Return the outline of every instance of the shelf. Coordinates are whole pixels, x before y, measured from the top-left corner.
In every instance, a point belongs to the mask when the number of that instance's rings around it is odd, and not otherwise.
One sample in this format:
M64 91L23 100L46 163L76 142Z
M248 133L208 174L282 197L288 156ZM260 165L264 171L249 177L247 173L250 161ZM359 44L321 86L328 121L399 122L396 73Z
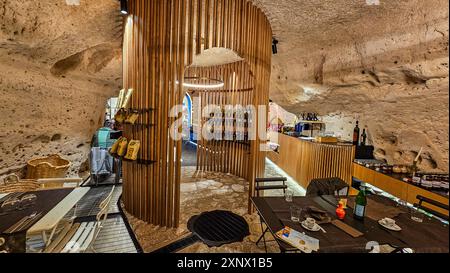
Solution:
M129 123L122 123L122 125L126 126L141 127L150 128L155 126L155 124L147 124L137 123L133 124Z
M156 110L155 108L150 108L136 109L128 108L127 111L131 112L135 112L140 114L152 112Z
M311 124L325 124L325 122L321 121L313 121L301 120L303 121L299 121L298 123Z
M110 155L116 159L122 160L122 161L134 163L142 165L151 165L156 163L156 161L152 160L136 159L138 160L130 160L123 157L121 157L117 155L109 153Z

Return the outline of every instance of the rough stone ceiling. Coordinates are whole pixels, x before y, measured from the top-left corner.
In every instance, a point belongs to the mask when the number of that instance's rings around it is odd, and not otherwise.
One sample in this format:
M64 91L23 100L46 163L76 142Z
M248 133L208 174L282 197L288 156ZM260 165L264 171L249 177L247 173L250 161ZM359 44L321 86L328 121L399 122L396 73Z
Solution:
M437 20L448 20L448 2L444 0L433 1L413 0L380 0L380 5L368 5L369 0L283 0L279 1L267 0L254 0L254 2L262 8L270 19L275 37L280 41L279 50L280 54L288 53L293 49L302 51L306 53L311 50L334 46L352 41L373 39L389 33L403 32L407 29Z

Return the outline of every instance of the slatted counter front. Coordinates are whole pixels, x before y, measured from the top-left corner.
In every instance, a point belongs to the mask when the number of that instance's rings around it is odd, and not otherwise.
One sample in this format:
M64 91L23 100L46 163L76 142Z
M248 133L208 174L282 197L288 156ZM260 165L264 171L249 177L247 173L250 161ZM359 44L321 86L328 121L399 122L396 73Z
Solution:
M323 178L328 178L339 177L350 185L352 181L352 170L355 152L353 145L341 144L329 144L317 143L310 141L300 139L282 134L277 134L279 147L279 153L271 152L267 156L271 160L297 181L302 187L306 189L312 179Z

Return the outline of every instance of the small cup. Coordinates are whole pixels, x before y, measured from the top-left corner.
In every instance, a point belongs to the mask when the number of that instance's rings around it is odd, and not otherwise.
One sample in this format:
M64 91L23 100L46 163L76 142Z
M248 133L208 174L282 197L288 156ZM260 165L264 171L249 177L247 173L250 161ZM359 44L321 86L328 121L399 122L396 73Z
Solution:
M316 220L312 218L307 218L305 221L305 225L309 228L313 228L316 224Z
M390 227L395 225L396 223L396 221L392 219L388 218L384 218L386 219L383 219L383 223L387 226L391 226Z

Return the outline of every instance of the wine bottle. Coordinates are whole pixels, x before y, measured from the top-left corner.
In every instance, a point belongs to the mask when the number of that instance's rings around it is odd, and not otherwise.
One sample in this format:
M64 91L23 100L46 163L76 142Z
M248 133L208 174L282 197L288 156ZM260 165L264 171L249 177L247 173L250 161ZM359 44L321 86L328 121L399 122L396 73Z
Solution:
M365 216L366 212L367 200L366 194L365 187L361 187L361 189L358 195L355 200L354 217L355 219L359 220L363 220Z
M366 129L363 129L363 134L361 135L362 141L361 140L361 145L364 146L366 145L367 137Z
M359 125L359 121L356 122L356 127L354 129L353 141L353 145L357 146L359 145L360 131Z

